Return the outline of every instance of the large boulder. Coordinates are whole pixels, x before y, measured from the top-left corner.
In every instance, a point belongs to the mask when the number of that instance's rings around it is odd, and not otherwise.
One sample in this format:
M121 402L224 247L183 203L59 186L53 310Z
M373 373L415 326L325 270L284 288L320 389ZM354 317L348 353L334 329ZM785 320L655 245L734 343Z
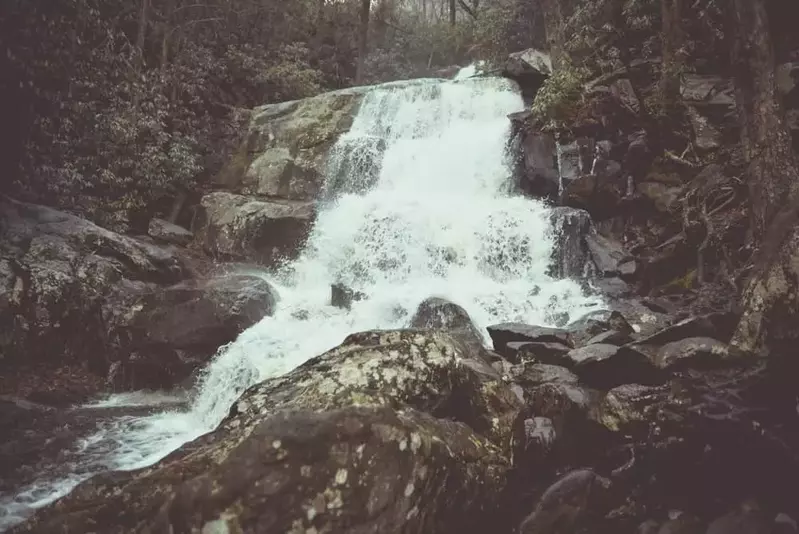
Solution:
M268 282L260 276L232 272L205 279L190 280L165 288L138 288L125 306L132 312L118 317L110 333L118 352L112 364L111 383L116 389L169 388L179 383L209 360L221 346L233 341L243 331L273 312L278 297Z
M559 192L560 178L556 158L556 144L553 134L536 131L522 126L530 112L523 112L513 117L517 124L518 132L515 137L516 145L515 149L520 156L518 172L518 181L520 190L531 197L556 200Z
M553 276L577 278L610 277L620 277L628 279L635 275L637 268L634 258L616 241L597 232L587 211L568 207L558 207L551 210L550 219L555 235L555 245L553 249L553 261L550 271Z
M520 85L524 97L530 99L534 98L538 90L546 79L552 74L552 61L550 55L546 52L532 48L510 54L508 58L503 66L502 75L515 81Z
M248 197L225 192L215 192L204 196L199 207L198 217L195 223L195 234L206 252L213 256L222 258L252 261L271 266L280 259L295 255L304 241L314 221L315 209L313 202L285 201L261 201Z
M467 311L461 306L442 298L432 297L421 302L410 322L410 327L435 330L440 329L458 337L462 342L466 343L475 351L480 351L483 346L484 338L482 334L475 326Z
M326 157L330 149L342 134L349 130L363 96L370 89L361 87L326 93L307 99L263 106L255 109L251 118L246 138L232 159L216 178L216 184L245 195L293 200L314 200L322 189Z
M0 364L5 368L42 365L52 371L71 364L104 376L109 364L106 315L109 297L115 287L126 284L157 285L176 283L187 276L186 266L175 250L154 245L111 232L81 218L46 207L19 202L0 196L0 324L4 325L0 340Z
M84 483L64 499L41 511L11 532L250 532L344 532L453 533L488 529L504 519L496 512L508 464L502 447L510 442L511 423L520 411L519 400L505 385L473 370L468 353L453 337L443 333L408 330L358 333L347 338L341 346L309 361L287 375L262 382L244 393L217 430L185 446L148 469L98 476Z

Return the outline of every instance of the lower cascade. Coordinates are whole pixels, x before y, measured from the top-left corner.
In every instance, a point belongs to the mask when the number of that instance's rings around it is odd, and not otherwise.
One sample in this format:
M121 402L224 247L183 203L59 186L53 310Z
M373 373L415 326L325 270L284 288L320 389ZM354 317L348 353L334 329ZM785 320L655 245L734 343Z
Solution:
M603 304L598 296L587 296L576 281L548 276L554 239L548 208L543 203L511 194L510 159L506 149L510 130L509 114L523 109L522 98L512 81L487 77L447 81L430 79L377 86L366 95L350 131L339 140L329 155L327 184L314 227L298 259L263 274L280 293L276 312L241 334L237 340L224 348L203 372L185 410L155 398L158 410L148 415L119 417L84 439L61 474L43 476L34 484L1 499L0 530L22 520L29 511L63 496L82 481L102 471L131 470L151 465L186 443L216 428L245 390L259 382L285 373L338 344L349 334L360 331L406 327L418 304L429 297L442 297L464 307L485 337L486 326L505 321L551 326L565 317L571 321ZM362 296L347 309L331 306L330 293L332 284L341 284ZM105 407L147 402L146 396L127 395L97 401Z

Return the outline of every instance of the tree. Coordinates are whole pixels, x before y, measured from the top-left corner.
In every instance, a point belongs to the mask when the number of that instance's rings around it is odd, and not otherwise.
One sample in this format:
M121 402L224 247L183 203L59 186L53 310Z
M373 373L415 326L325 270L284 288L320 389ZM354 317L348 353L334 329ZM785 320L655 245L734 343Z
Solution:
M679 97L680 80L679 75L682 64L681 49L684 39L681 21L682 15L682 0L661 0L661 14L662 28L661 32L662 46L662 67L660 90L663 110L668 117L674 113Z
M361 0L359 23L357 68L356 70L355 83L359 84L363 83L365 63L367 52L369 25L371 0Z
M741 142L747 164L747 183L749 191L753 243L757 248L752 273L742 297L743 314L732 342L747 350L778 349L799 340L795 325L799 317L799 220L799 174L775 81L775 60L765 0L734 0L729 23L733 40L732 61L741 134Z

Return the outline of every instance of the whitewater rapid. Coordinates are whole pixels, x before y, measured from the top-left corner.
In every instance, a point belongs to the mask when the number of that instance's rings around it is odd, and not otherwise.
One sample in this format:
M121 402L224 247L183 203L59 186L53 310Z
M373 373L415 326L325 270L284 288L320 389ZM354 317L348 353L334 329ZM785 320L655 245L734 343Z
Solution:
M509 114L524 109L517 87L505 79L461 77L453 81L425 80L376 86L366 94L350 130L329 153L327 184L318 218L299 258L273 272L263 273L280 295L277 311L242 333L236 341L223 348L205 370L186 408L177 403L163 405L156 415L113 418L80 443L62 475L46 477L0 501L0 510L7 510L0 527L17 522L31 509L53 501L93 474L109 470L129 470L151 465L183 444L217 427L241 393L256 382L284 373L340 343L349 333L371 329L405 327L420 301L435 295L464 306L480 329L497 322L516 321L549 326L565 314L572 320L601 305L600 298L585 295L576 281L553 279L547 275L554 238L546 205L511 194L510 159L506 149L510 132ZM330 287L339 282L366 296L347 311L330 306ZM127 394L96 402L94 407L146 405L147 396Z

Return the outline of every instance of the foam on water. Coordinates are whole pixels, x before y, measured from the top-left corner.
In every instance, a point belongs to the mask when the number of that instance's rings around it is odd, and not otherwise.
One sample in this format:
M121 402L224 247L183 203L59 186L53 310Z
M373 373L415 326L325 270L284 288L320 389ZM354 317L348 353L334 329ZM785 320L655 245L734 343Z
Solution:
M70 473L57 479L45 478L0 503L17 515L15 522L28 508L41 506L70 491L80 481L103 470L129 470L152 464L182 444L214 429L243 391L260 380L285 373L310 358L337 345L351 332L380 328L404 327L420 301L432 296L444 297L464 306L480 329L499 321L519 321L547 325L563 314L576 318L600 304L598 298L585 296L575 281L551 279L547 274L553 242L547 209L543 204L509 194L509 170L506 149L510 125L507 115L524 107L515 86L502 79L479 78L452 82L430 80L378 86L366 95L351 129L331 153L326 201L300 258L269 276L281 298L274 316L263 319L222 350L203 373L189 410L166 410L155 415L113 419L79 445ZM330 306L330 284L342 283L366 296L347 311ZM140 405L147 397L104 398L98 406Z

